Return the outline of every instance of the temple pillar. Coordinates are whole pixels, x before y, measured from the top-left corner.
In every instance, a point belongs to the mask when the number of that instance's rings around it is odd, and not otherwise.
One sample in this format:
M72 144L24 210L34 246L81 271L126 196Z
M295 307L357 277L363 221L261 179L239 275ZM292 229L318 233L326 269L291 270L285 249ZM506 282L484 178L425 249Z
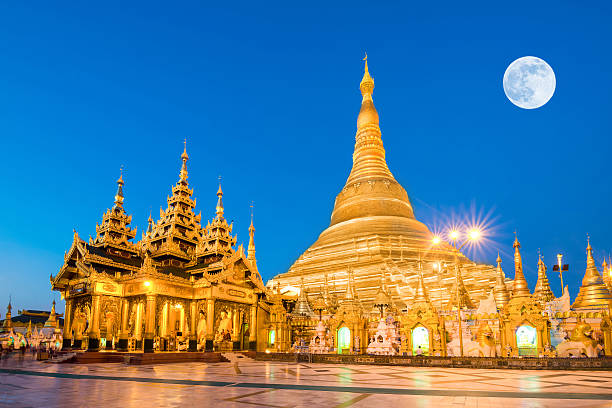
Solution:
M100 322L100 295L92 295L91 318L91 325L88 332L88 351L99 351L100 347L100 332L99 328Z
M205 347L205 351L213 351L213 342L215 333L214 332L214 299L207 299L207 313L206 317L207 323L207 330Z
M196 320L197 316L197 302L194 300L192 300L190 306L190 317L189 328L190 328L188 344L188 351L193 352L197 351L197 324Z
M249 342L248 349L252 351L256 351L257 341L257 304L253 304L250 308L250 319L248 327L249 327Z
M73 300L66 298L65 303L64 321L62 349L67 350L71 349L72 345L72 325L73 315L72 308Z
M144 353L153 352L153 342L155 334L154 332L155 328L155 319L156 295L147 295L146 298L145 323L145 328L143 349Z
M127 351L128 349L129 327L128 328L129 320L129 303L128 299L122 299L121 304L121 324L119 334L119 339L117 347L117 351Z
M240 336L241 326L240 311L235 306L232 310L232 335L231 337L233 345L233 350L240 350Z

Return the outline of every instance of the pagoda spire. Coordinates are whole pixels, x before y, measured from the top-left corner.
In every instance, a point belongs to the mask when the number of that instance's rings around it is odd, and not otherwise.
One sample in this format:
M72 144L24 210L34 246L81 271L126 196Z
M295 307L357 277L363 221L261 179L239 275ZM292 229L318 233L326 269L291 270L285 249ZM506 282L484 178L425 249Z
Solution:
M249 228L249 242L247 250L247 259L251 261L254 266L256 266L255 248L254 237L255 230L254 223L254 214L253 209L254 205L252 203L251 206L251 222Z
M531 295L529 290L528 285L523 273L522 258L521 259L520 248L521 246L517 236L515 234L515 240L513 246L515 251L514 255L515 271L515 276L514 280L513 285L512 297L522 297Z
M424 284L423 277L421 269L418 274L418 281L417 288L413 304L422 304L424 303L429 304L429 298Z
M612 291L612 265L609 266L605 258L605 256L602 265L602 277L604 282L610 291L611 289Z
M90 245L97 247L111 247L121 251L137 252L137 246L131 241L136 235L136 228L128 227L132 219L131 215L127 215L123 207L124 199L123 188L124 184L123 175L123 166L120 169L120 176L117 180L117 191L114 198L114 204L112 208L107 210L103 215L101 224L96 224L96 238L90 241Z
M186 139L185 137L184 144L184 150L181 156L182 161L182 165L181 170L179 174L180 180L179 182L186 184L187 184L188 173L187 168L187 162L189 159L189 157L186 150Z
M297 301L292 314L300 316L309 317L315 316L310 304L305 290L303 276L301 276L300 291Z
M115 196L115 202L114 200L115 207L119 207L122 208L124 199L123 190L124 181L123 180L123 166L121 166L120 171L120 176L118 180L117 181L118 189L117 187L117 192Z
M384 308L388 308L392 305L392 301L389 293L387 289L386 280L386 268L382 266L381 271L380 287L376 295L373 303L374 307L380 308L381 314L382 318Z
M597 269L592 253L592 248L590 244L590 238L588 238L587 253L587 265L585 274L577 297L572 306L572 308L594 308L598 309L612 306L612 293L609 291Z
M546 267L542 259L541 255L539 255L538 266L538 278L534 292L534 297L538 299L542 302L548 302L554 299L554 295L551 289L546 273Z
M394 216L414 218L414 213L406 192L397 182L388 167L379 124L379 116L373 101L374 80L370 74L366 54L363 77L360 83L360 89L362 97L361 107L358 115L352 168L343 190L337 197L332 216L330 226L345 221L358 218L376 216ZM375 201L377 206L369 205Z
M232 235L233 223L230 225L224 217L224 211L222 199L223 193L221 186L221 179L219 176L219 187L216 194L218 198L216 206L216 214L212 221L207 224L202 238L202 242L197 251L198 257L202 256L224 254L230 254L234 252L233 246L236 245L237 237ZM255 255L254 248L254 240L252 251L253 260ZM254 232L254 226L252 231Z
M494 288L494 296L497 308L500 310L508 303L510 299L510 295L505 282L505 277L501 265L502 260L498 252L498 256L496 260L497 264L497 269L496 282Z
M56 315L55 304L56 306L55 299L54 301L53 299L51 312L46 322L45 321L44 327L55 327L56 325Z
M11 298L9 295L9 302L7 308L7 310L4 322L3 324L4 328L8 329L12 327L12 311Z
M188 183L187 162L189 158L186 149L186 138L184 144L184 149L181 155L182 164L178 182L172 186L172 195L167 197L167 209L160 208L160 219L155 223L151 222L152 230L150 234L150 247L152 251L151 257L157 262L170 261L171 258L181 264L192 261L197 246L200 240L202 229L200 224L201 216L194 213L196 202L192 197L193 190L189 188Z
M216 208L216 217L219 219L223 218L224 212L224 208L222 199L223 195L223 193L221 185L221 179L219 176L219 186L218 190L216 194L218 198Z
M347 281L347 287L345 296L345 300L356 300L356 293L353 280L352 279L352 269L353 268L349 267L347 272L348 276Z
M462 275L459 266L455 263L455 273L456 277L455 281L451 290L451 296L449 304L449 308L453 308L458 306L462 309L471 309L476 308L471 300L471 299L462 279Z

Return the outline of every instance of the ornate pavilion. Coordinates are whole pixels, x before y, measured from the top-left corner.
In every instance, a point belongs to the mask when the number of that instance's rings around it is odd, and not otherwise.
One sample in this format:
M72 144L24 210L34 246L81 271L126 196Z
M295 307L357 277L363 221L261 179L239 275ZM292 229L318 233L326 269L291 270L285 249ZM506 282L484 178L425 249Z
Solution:
M188 183L187 162L189 158L185 146L178 182L172 188L172 195L167 198L167 209L160 209L159 219L155 222L149 217L147 229L139 242L133 243L137 230L130 227L132 217L124 211L123 176L119 178L113 207L103 214L101 224L96 224L96 237L85 242L75 230L72 245L65 255L64 262L58 274L50 278L53 290L59 290L66 302L63 342L64 348L97 350L101 348L124 350L172 350L255 349L257 338L257 320L263 318L259 301L265 294L265 288L256 265L253 222L249 228L250 238L247 254L241 246L235 248L237 237L232 235L233 226L225 219L221 185L217 193L216 216L205 225L201 226L201 215L194 212L196 202Z
M571 305L567 286L562 296L555 298L548 281L546 264L539 259L537 284L531 293L525 278L518 237L514 243L514 280L505 276L500 256L495 266L474 263L460 252L462 246L438 240L423 223L417 220L406 192L387 168L377 112L372 99L374 84L366 63L361 85L362 103L358 117L353 166L344 188L338 193L329 226L288 271L263 284L256 264L253 221L249 229L250 240L246 254L224 217L223 192L219 186L215 217L202 227L187 179L187 151L183 151L179 179L156 223L149 216L148 227L140 241L133 243L137 231L129 226L132 218L124 211L123 178L119 178L113 207L105 212L93 238L85 241L76 233L59 273L51 278L52 289L60 291L65 301L63 348L159 351L174 350L253 350L271 352L292 352L394 355L473 356L582 356L595 357L612 351L612 322L609 314L612 303L612 270L604 260L602 276L598 271L589 241L587 245L587 266L578 297Z

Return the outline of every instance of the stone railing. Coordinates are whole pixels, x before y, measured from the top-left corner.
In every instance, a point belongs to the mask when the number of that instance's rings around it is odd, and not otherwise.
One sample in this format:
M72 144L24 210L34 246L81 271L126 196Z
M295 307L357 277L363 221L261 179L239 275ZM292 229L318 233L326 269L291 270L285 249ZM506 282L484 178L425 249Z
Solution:
M504 358L498 357L494 358L476 357L430 357L396 356L366 355L367 354L351 355L327 354L262 353L258 352L255 356L255 360L263 361L300 362L338 364L360 364L429 367L466 368L479 368L490 369L494 368L509 369L537 369L560 370L612 370L612 358L608 357L600 358L532 358L528 357L518 358Z

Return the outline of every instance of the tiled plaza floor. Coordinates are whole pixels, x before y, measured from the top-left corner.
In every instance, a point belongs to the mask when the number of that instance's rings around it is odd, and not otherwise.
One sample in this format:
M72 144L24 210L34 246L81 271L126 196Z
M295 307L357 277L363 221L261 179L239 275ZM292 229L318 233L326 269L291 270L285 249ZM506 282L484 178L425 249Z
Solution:
M385 366L352 366L312 364L258 362L248 359L238 359L236 363L190 363L149 366L132 366L121 364L100 364L84 365L39 363L27 357L3 359L0 365L0 407L71 407L75 406L128 407L306 407L310 408L329 407L495 407L612 407L612 372L596 371L538 371L454 369L433 369Z

